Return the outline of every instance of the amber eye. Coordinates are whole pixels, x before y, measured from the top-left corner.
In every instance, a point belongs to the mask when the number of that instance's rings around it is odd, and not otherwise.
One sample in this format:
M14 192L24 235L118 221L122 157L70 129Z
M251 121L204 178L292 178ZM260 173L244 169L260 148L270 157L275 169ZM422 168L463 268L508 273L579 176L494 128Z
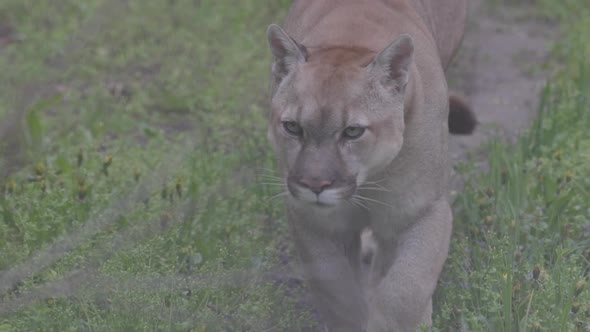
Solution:
M343 137L347 139L357 139L361 137L364 133L365 132L365 128L356 126L350 126L352 127L347 127L343 132Z
M295 136L302 136L303 132L303 131L301 127L297 122L293 121L286 121L284 122L283 123L283 127L288 134Z

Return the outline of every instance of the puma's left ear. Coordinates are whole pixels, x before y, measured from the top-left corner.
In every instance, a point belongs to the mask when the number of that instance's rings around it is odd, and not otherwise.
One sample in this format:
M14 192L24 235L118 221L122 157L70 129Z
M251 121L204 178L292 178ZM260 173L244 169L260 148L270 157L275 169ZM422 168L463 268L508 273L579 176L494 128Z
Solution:
M276 80L278 81L282 80L285 76L291 72L296 64L305 62L307 57L307 52L304 46L300 45L277 25L273 24L268 27L267 33L269 45L273 56L273 60L272 73Z
M409 79L409 69L413 61L413 50L414 52L413 40L409 35L403 34L389 45L377 55L368 68L381 80L379 81L387 87L391 87L399 92L403 91Z

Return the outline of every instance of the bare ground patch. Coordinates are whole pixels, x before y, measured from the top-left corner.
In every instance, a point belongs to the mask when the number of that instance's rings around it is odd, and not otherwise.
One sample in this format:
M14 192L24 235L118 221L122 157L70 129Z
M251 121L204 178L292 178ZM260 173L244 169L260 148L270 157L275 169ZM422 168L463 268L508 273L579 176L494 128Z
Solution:
M546 81L547 73L541 69L548 56L556 31L549 23L537 20L530 14L532 8L518 8L499 5L493 8L484 0L472 0L466 32L460 52L448 72L450 89L460 92L467 96L480 124L475 133L469 136L452 136L450 140L450 149L454 163L466 159L471 153L480 166L485 166L485 156L479 147L492 137L500 136L512 141L527 127L535 113L541 91Z

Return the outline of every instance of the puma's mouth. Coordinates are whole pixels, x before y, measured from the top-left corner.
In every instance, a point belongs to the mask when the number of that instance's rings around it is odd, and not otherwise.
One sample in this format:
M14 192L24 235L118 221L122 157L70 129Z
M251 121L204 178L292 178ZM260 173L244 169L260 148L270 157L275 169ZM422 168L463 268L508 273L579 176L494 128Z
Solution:
M306 188L294 184L287 186L292 197L298 200L309 204L314 207L323 208L328 208L337 206L351 198L356 190L356 186L351 186L327 189L320 192L314 192Z
M320 208L320 209L325 208L330 208L336 206L336 204L332 204L324 203L319 201L315 201L317 202L313 203L313 206Z

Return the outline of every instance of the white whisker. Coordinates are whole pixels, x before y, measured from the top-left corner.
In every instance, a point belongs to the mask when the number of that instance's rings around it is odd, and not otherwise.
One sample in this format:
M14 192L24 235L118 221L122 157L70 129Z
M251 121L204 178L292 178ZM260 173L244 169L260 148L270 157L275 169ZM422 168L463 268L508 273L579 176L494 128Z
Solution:
M354 197L349 200L347 200L355 206L362 208L368 211L369 210L367 206L363 203L357 199L355 199Z
M369 202L373 202L376 203L381 204L388 207L392 208L394 207L386 203L373 199L365 197L358 195L353 195L354 199L355 198Z
M391 190L385 188L379 187L367 187L361 186L356 189L361 190L369 190L378 191L387 192L391 192Z
M278 178L283 175L280 172L268 169L262 169L262 172L257 172L255 173L259 176L268 177L274 177Z
M284 188L285 184L286 183L280 182L275 182L277 183L269 182L259 182L258 184L262 185L277 186L283 186Z
M380 179L382 180L372 181L368 181L362 182L365 184L377 184L382 182L388 179L384 178Z
M258 175L261 178L271 179L278 180L282 180L282 178L280 177L275 176L271 175L262 174Z
M286 191L282 192L281 192L266 199L268 201L281 197L287 196L289 193Z
M359 187L362 187L366 185L374 186L380 188L387 190L391 190L390 189L383 186L384 185L382 185L378 183L383 181L379 181L377 182L366 182L362 183Z

